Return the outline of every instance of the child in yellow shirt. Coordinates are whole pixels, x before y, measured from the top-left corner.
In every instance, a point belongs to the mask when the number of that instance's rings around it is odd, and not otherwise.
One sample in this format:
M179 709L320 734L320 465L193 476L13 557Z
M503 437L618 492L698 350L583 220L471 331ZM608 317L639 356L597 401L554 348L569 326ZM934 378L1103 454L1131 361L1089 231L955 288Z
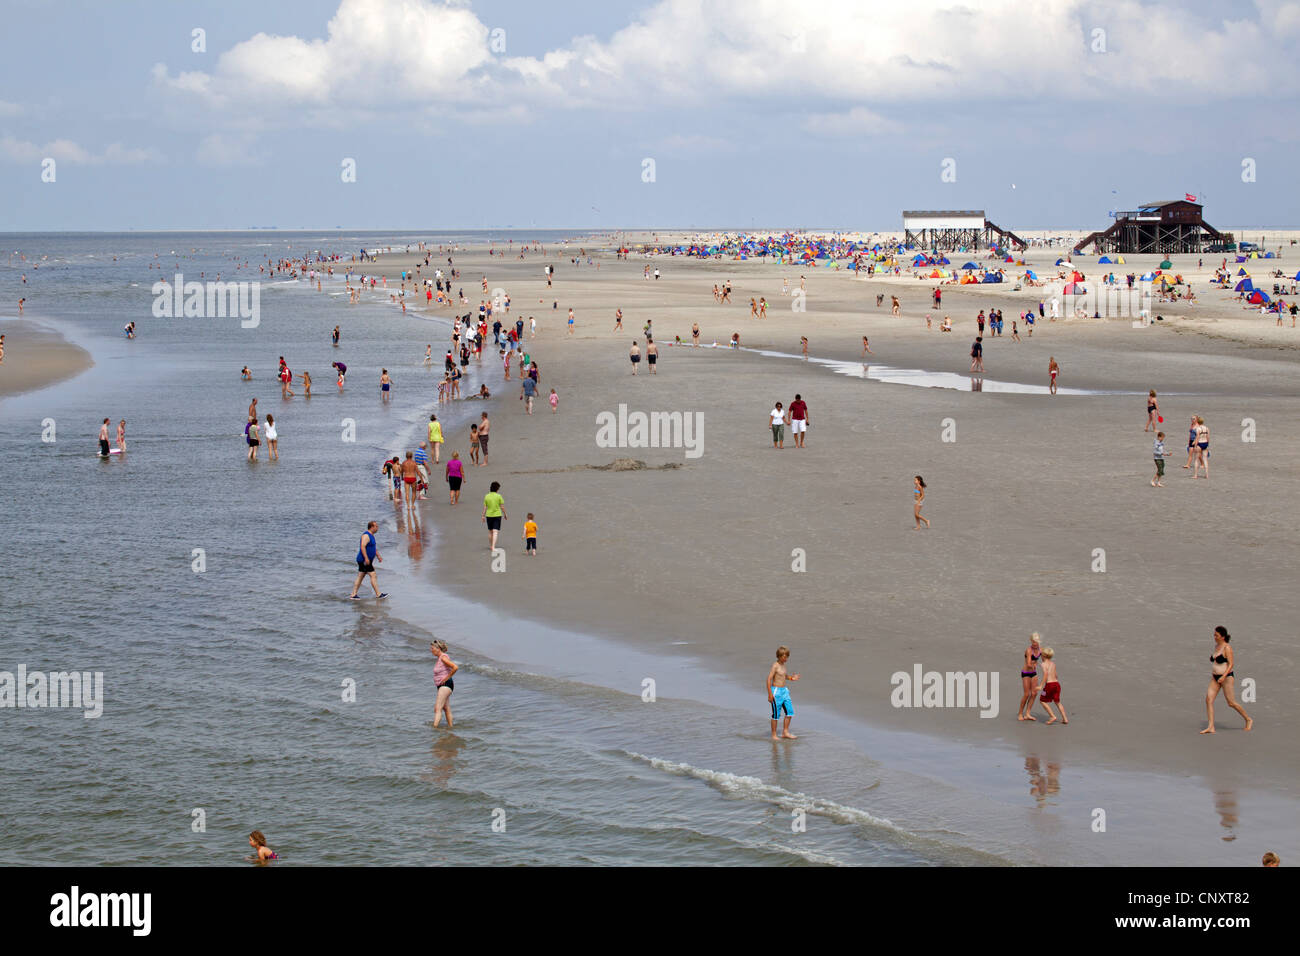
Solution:
M522 536L526 545L526 553L531 557L536 556L537 543L538 525L534 519L534 513L528 513Z

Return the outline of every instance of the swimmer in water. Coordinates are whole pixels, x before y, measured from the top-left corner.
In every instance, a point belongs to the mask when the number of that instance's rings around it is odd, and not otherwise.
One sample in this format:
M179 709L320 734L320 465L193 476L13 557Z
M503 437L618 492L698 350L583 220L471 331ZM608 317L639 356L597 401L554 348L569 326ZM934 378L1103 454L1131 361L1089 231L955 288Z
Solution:
M251 379L251 373L248 367L244 366L241 371L241 376L242 380L247 381Z
M268 846L264 834L259 830L253 830L249 836L249 846L254 849L257 858L257 862L262 863L278 859L278 854Z

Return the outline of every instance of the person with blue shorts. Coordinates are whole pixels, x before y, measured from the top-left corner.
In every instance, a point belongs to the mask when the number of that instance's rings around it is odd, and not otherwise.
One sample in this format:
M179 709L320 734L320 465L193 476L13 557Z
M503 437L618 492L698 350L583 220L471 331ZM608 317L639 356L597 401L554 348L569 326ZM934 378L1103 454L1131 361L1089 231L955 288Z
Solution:
M787 680L796 681L800 679L798 674L788 674L785 666L791 652L784 644L776 650L776 659L769 670L765 683L768 699L771 709L771 734L773 740L783 739L797 739L796 735L791 734L789 729L794 710L790 694L786 684ZM778 722L783 719L784 723L782 733L778 735Z

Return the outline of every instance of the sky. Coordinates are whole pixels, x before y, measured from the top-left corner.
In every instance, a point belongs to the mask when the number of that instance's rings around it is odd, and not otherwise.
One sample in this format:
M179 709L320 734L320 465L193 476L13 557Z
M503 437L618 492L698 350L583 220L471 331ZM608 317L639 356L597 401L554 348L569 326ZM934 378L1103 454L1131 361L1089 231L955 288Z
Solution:
M902 209L982 209L1009 230L1105 228L1113 211L1192 193L1205 203L1205 218L1221 230L1300 227L1296 148L1300 138L1295 51L1300 43L1300 0L979 0L882 3L875 0L493 0L226 0L222 2L5 0L0 47L0 232L263 227L360 230L706 228L900 230Z

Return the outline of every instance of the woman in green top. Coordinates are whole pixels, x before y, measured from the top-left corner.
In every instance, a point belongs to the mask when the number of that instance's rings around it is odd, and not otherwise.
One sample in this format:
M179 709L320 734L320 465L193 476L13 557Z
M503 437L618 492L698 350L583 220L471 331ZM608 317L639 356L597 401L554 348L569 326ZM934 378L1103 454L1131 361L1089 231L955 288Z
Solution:
M503 496L499 493L500 483L495 481L491 483L489 492L484 496L484 507L483 518L488 528L490 543L490 551L495 551L502 520L509 517L505 512Z
M435 464L440 461L440 447L444 440L441 425L438 421L435 415L431 414L428 429L428 437L430 446L433 452Z

